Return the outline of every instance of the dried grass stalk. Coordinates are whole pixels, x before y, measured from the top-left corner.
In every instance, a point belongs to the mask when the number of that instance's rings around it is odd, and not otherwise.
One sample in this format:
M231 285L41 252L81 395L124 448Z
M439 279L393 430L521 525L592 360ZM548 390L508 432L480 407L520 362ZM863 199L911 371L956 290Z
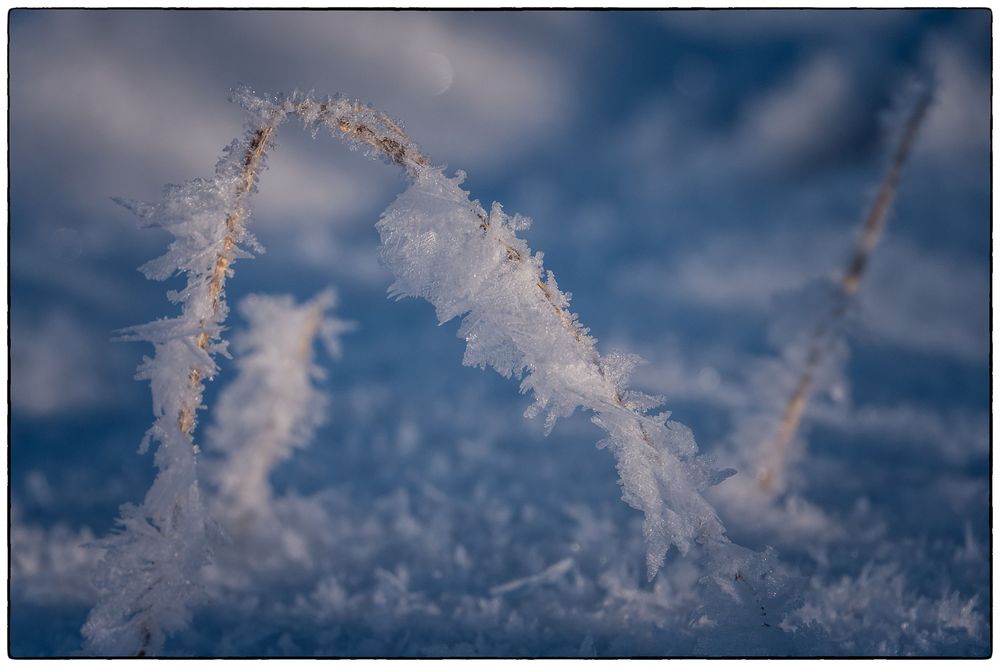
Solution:
M811 337L803 370L793 392L785 406L774 440L764 453L764 463L758 475L758 486L763 493L770 495L775 492L786 467L789 454L797 431L809 402L818 368L828 352L836 329L843 319L851 300L857 292L873 252L881 236L898 189L903 168L932 99L930 91L924 91L919 96L908 118L891 159L888 170L883 178L843 275L839 282L832 306Z

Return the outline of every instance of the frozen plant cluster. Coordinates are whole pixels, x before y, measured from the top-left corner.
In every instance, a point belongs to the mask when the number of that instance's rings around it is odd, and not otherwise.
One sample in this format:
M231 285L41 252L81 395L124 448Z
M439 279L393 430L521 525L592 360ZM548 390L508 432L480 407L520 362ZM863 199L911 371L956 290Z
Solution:
M487 209L462 188L464 177L434 166L393 120L355 101L298 94L268 99L242 88L234 96L254 117L245 139L229 146L213 177L170 188L159 205L124 202L143 219L174 233L169 253L143 267L150 279L185 275L187 286L169 295L182 314L128 330L124 338L153 342L155 354L141 365L139 378L150 380L156 420L142 448L155 444L159 474L141 506L123 507L120 531L103 540L104 560L80 558L65 577L94 576L93 608L84 628L85 653L128 655L177 652L225 655L545 655L908 653L943 647L978 652L986 634L981 597L964 595L985 562L972 532L966 554L947 554L963 574L961 592L939 577L920 582L881 563L858 572L843 568L859 545L888 564L913 554L930 564L941 561L935 545L912 545L886 554L883 523L860 506L838 516L811 505L786 486L777 504L757 493L752 474L710 490L733 473L700 456L691 431L657 410L663 400L628 388L636 355L600 351L549 271L520 235L530 222L494 203ZM539 453L513 442L521 425L479 412L467 396L441 397L441 415L405 415L404 388L394 397L367 390L362 380L330 400L321 389L314 340L338 357L345 323L328 315L336 300L330 290L301 305L290 297L250 296L239 309L248 326L234 338L237 376L220 392L204 435L206 458L201 463L195 436L204 383L217 375L216 354L230 354L222 335L226 316L225 285L233 262L257 247L245 228L254 186L276 128L292 116L404 169L410 184L379 218L380 259L395 277L389 295L427 299L442 323L459 318L466 366L491 367L535 400L525 416L544 415L545 432L580 409L606 434L600 445L615 457L623 501L642 512L641 520L613 498L596 512L590 503L603 485L571 477L570 465L542 466ZM746 443L766 440L802 366L811 366L815 391L838 385L846 350L839 324L829 330L822 363L808 363L810 333L797 329L778 342L785 358L765 363L750 384L756 405L735 417L731 447L745 470L761 457ZM336 482L309 496L271 486L278 465L337 460ZM707 496L717 503L742 544L781 546L782 562L771 548L755 552L732 543ZM557 433L554 456L564 463L580 454L577 435ZM456 447L422 450L442 423ZM324 422L339 429L323 448L306 449ZM23 563L19 571L38 600L46 590ZM879 628L851 642L858 618ZM47 537L19 528L23 543L44 543ZM559 486L558 502L539 497L538 488ZM842 524L859 526L864 535L848 535Z
M647 577L653 579L671 545L686 553L695 542L704 544L716 559L730 546L718 517L700 492L728 476L700 457L689 429L667 419L670 413L648 414L661 400L626 388L637 357L621 353L599 354L596 343L568 309L569 297L516 233L528 225L526 218L507 216L496 202L488 213L460 187L463 176L451 177L432 165L396 123L366 106L344 99L299 95L269 99L242 88L233 95L256 119L244 140L230 144L213 177L168 188L160 205L122 202L149 224L167 228L175 237L166 255L142 267L147 277L161 281L179 273L187 277L186 287L167 296L181 307L181 315L126 330L123 339L153 342L155 355L145 360L136 377L150 381L156 419L140 450L155 442L158 474L142 505L122 507L121 530L106 539L99 600L83 629L89 651L141 655L160 650L167 635L186 626L200 590L198 573L209 562L212 525L204 510L196 463L198 452L193 436L202 402L203 384L217 375L216 354L229 354L220 331L228 313L224 289L233 261L257 246L246 228L247 204L274 130L292 114L310 128L326 127L336 136L403 167L412 183L376 224L382 239L381 258L397 277L390 291L396 296L422 296L433 303L442 322L462 315L461 335L467 340L466 365L491 366L503 375L522 377L521 389L536 397L528 415L546 412L546 429L581 406L609 436L600 444L615 454L625 502L644 513ZM267 472L295 447L305 445L321 418L322 398L311 389L311 338L320 329L332 340L340 324L322 319L328 296L298 311L289 301L258 299L243 306L252 325L242 344L241 377L223 396L211 442L229 461L214 471L219 503L233 524L267 502Z

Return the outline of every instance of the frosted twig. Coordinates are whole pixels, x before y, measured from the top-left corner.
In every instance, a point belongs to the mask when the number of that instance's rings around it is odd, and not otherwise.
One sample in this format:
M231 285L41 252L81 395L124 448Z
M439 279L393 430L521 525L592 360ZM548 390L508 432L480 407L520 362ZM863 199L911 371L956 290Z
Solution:
M832 307L818 326L811 337L803 369L795 388L784 408L777 432L770 446L764 453L764 461L758 476L758 487L766 494L772 494L785 467L788 454L812 392L817 367L826 355L836 328L844 317L851 300L859 288L867 265L882 233L898 188L902 170L932 99L930 89L921 93L913 107L891 159L889 167L881 183L858 240L839 283Z
M149 223L162 226L175 235L167 254L141 267L148 278L163 280L179 272L187 275L185 289L167 295L182 306L180 316L126 329L120 339L149 341L154 344L155 356L144 358L136 377L150 381L155 419L139 450L143 453L153 441L158 443L154 459L159 472L141 506L124 505L119 520L120 530L103 540L106 552L96 585L100 595L82 630L89 650L106 655L147 655L159 652L167 636L190 623L191 606L200 592L197 574L210 557L206 533L210 524L203 507L196 471L197 450L193 435L202 401L204 382L218 372L213 356L227 349L218 332L228 312L223 291L234 259L249 254L239 246L257 245L245 229L247 196L252 192L275 126L265 122L252 129L244 140L231 143L210 179L198 179L166 189L163 201L157 205L120 201Z
M625 501L645 514L648 576L654 576L671 544L685 552L695 540L707 544L728 543L718 517L699 492L732 473L713 471L711 462L696 457L697 448L688 429L667 419L670 413L647 415L661 400L626 389L628 377L638 358L623 354L599 355L595 341L568 308L569 296L560 291L551 272L543 271L540 253L535 256L516 232L530 223L520 216L508 216L496 202L488 212L459 187L462 177L449 178L426 157L396 122L367 106L341 98L318 99L305 95L265 99L244 88L236 93L237 100L253 114L280 121L289 115L299 116L308 127L326 127L334 135L404 168L412 184L382 216L377 226L382 239L381 258L398 279L389 290L394 296L418 296L433 302L441 322L462 315L464 323L459 333L467 341L465 364L493 367L504 376L523 375L522 391L533 391L536 401L527 415L547 411L546 431L556 420L581 406L594 412L593 421L609 433L601 444L616 456Z
M231 210L225 218L226 235L223 240L222 249L217 253L213 271L209 281L208 297L210 316L201 320L202 331L197 334L195 341L200 350L207 350L213 336L207 328L208 323L216 319L223 304L225 281L231 273L230 266L234 260L238 240L243 236L246 217L245 198L252 192L257 175L275 127L266 125L253 130L252 138L244 156L239 188ZM204 379L197 368L192 368L189 373L192 389L190 400L183 405L178 418L181 431L187 434L192 433L196 423L195 412L201 407Z
M267 477L276 464L290 457L295 449L306 447L312 439L316 429L325 419L327 398L314 384L324 375L313 359L314 342L319 338L334 357L340 354L339 335L353 327L328 315L336 301L334 292L328 289L304 304L298 304L289 296L250 295L239 304L249 327L235 337L234 346L238 353L238 375L220 394L214 413L214 424L208 429L207 448L225 456L210 466L210 478L217 490L214 509L235 538L254 517L267 516L271 510L271 492Z
M554 581L571 570L575 563L573 558L565 558L550 566L541 572L536 574L517 579L491 588L490 595L495 597L528 586Z

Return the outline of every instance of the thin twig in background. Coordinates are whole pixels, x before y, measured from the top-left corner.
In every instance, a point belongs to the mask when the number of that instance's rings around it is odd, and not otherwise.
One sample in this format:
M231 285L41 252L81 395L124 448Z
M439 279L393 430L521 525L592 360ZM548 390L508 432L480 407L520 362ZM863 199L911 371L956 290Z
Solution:
M758 487L766 494L774 493L785 468L788 455L812 392L816 371L829 349L831 338L847 311L847 307L859 288L871 255L879 240L888 218L888 214L897 192L902 170L932 99L931 91L925 90L920 95L914 105L892 157L888 170L881 183L846 269L838 284L833 306L815 330L810 340L803 371L784 409L777 433L771 445L764 453L764 463L758 475Z
M269 476L277 465L290 457L295 450L309 445L317 428L326 421L328 398L316 383L325 376L313 355L316 339L320 340L332 357L340 356L340 334L353 329L351 324L332 317L329 312L336 304L335 291L328 289L301 305L290 296L249 295L238 306L248 327L234 337L238 374L221 392L213 410L213 423L207 430L207 449L219 455L208 470L214 493L212 506L217 517L234 540L272 516L273 506Z

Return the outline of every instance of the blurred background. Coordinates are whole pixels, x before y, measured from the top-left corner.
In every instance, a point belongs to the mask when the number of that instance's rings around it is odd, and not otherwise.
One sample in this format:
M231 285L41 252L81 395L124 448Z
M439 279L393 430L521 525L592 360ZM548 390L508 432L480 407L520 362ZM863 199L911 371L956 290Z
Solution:
M155 474L151 458L135 452L151 419L149 387L132 379L144 346L109 342L115 330L175 313L164 294L181 281L147 282L135 268L164 251L168 233L143 228L110 197L156 200L163 185L209 174L223 147L244 130L245 116L226 96L239 83L263 93L306 91L355 97L394 117L436 162L467 172L466 188L487 207L495 200L535 221L525 233L605 352L618 348L643 355L635 387L665 396L674 419L691 427L702 451L725 457L736 421L759 408L770 381L758 368L782 353L768 333L779 320L810 322L809 286L841 272L907 110L902 95L914 78L935 83L935 99L905 170L894 209L851 313L842 381L805 414L804 445L782 511L798 516L794 535L718 505L733 541L758 550L769 544L800 578L780 640L761 640L762 651L982 654L989 642L990 205L991 13L987 10L568 12L13 11L9 14L11 651L16 655L66 654L76 649L92 593L93 552L79 545L111 530L121 502L139 502ZM231 305L251 292L290 293L301 301L332 285L342 297L337 316L358 322L338 362L323 358L333 409L315 443L274 472L273 486L291 498L329 493L341 523L314 528L331 536L298 582L274 583L240 623L261 622L253 638L214 616L180 644L191 653L570 654L725 652L719 640L700 645L691 566L674 557L657 585L643 582L640 515L620 502L612 456L594 447L599 433L581 414L560 422L547 439L511 380L463 365L456 321L438 327L429 303L385 299L390 277L378 264L375 220L406 184L394 166L369 160L323 135L315 139L291 122L282 129L256 196L251 226L267 254L237 263L227 290ZM574 563L568 579L502 598L492 620L469 621L484 644L453 642L429 629L421 640L400 638L422 626L400 606L370 624L343 607L301 613L352 630L320 636L291 611L295 594L315 605L325 577L335 577L349 600L380 588L373 566L445 616L453 601L538 572L567 557ZM848 613L843 605L874 588L891 595ZM337 553L335 544L367 540L374 551ZM232 377L226 360L206 402Z

